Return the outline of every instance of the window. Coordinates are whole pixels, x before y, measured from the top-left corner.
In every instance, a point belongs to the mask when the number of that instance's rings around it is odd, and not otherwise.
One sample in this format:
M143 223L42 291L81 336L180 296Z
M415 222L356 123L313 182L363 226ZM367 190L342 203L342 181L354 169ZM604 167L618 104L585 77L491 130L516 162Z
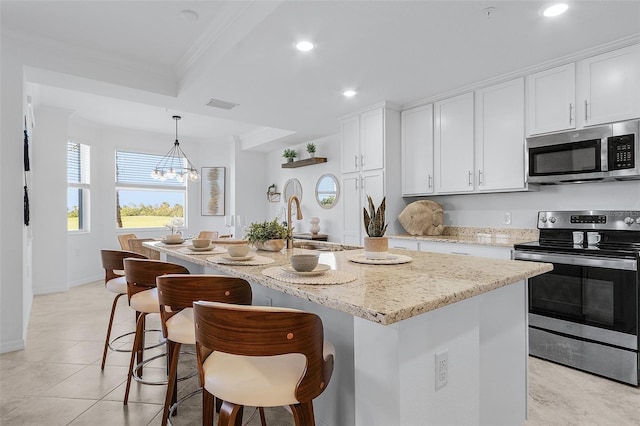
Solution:
M71 141L68 141L67 146L67 227L68 231L89 231L88 214L90 182L90 146Z
M151 173L163 156L159 155L120 151L116 151L116 226L121 229L142 228L158 228L163 227L174 217L181 218L184 224L186 200L186 183L171 179L163 181L155 180L151 177Z

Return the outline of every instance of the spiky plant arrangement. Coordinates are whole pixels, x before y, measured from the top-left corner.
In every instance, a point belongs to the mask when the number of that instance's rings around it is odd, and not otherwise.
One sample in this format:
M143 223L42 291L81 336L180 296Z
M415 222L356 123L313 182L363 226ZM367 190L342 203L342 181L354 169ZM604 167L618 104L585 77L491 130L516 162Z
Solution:
M371 196L367 196L368 200L369 210L367 212L367 208L363 208L364 224L369 237L381 237L385 234L387 226L385 222L386 197L384 197L379 207L376 209Z

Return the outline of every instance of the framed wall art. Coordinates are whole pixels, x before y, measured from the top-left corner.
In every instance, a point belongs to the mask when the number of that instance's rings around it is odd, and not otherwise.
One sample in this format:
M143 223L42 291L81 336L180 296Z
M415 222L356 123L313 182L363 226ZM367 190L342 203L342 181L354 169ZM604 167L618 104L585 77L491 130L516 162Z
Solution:
M201 175L202 176L201 187L201 215L206 216L210 215L215 216L225 216L225 167L203 167Z

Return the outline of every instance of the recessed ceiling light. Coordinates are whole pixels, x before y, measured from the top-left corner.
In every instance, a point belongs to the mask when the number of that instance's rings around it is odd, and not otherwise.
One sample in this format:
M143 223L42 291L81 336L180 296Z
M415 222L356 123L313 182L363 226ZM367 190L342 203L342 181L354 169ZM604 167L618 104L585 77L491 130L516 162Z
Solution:
M545 8L543 12L543 16L548 17L554 17L559 15L563 13L568 9L568 5L564 3L558 3L552 5Z
M184 9L186 10L181 10L180 13L181 17L187 21L194 22L198 20L199 19L199 15L196 11L188 9Z
M352 97L356 95L358 93L354 90L350 89L343 91L343 95L346 97Z
M314 47L313 43L312 43L308 41L301 41L296 44L296 48L299 50L304 52L312 50Z

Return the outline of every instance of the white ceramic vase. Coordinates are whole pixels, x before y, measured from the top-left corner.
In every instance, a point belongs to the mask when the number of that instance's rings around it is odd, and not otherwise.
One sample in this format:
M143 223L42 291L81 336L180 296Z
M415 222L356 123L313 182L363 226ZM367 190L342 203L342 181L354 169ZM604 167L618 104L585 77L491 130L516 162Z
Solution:
M318 234L320 230L320 226L319 225L320 219L316 217L312 217L310 221L311 226L310 227L310 232L313 234Z

